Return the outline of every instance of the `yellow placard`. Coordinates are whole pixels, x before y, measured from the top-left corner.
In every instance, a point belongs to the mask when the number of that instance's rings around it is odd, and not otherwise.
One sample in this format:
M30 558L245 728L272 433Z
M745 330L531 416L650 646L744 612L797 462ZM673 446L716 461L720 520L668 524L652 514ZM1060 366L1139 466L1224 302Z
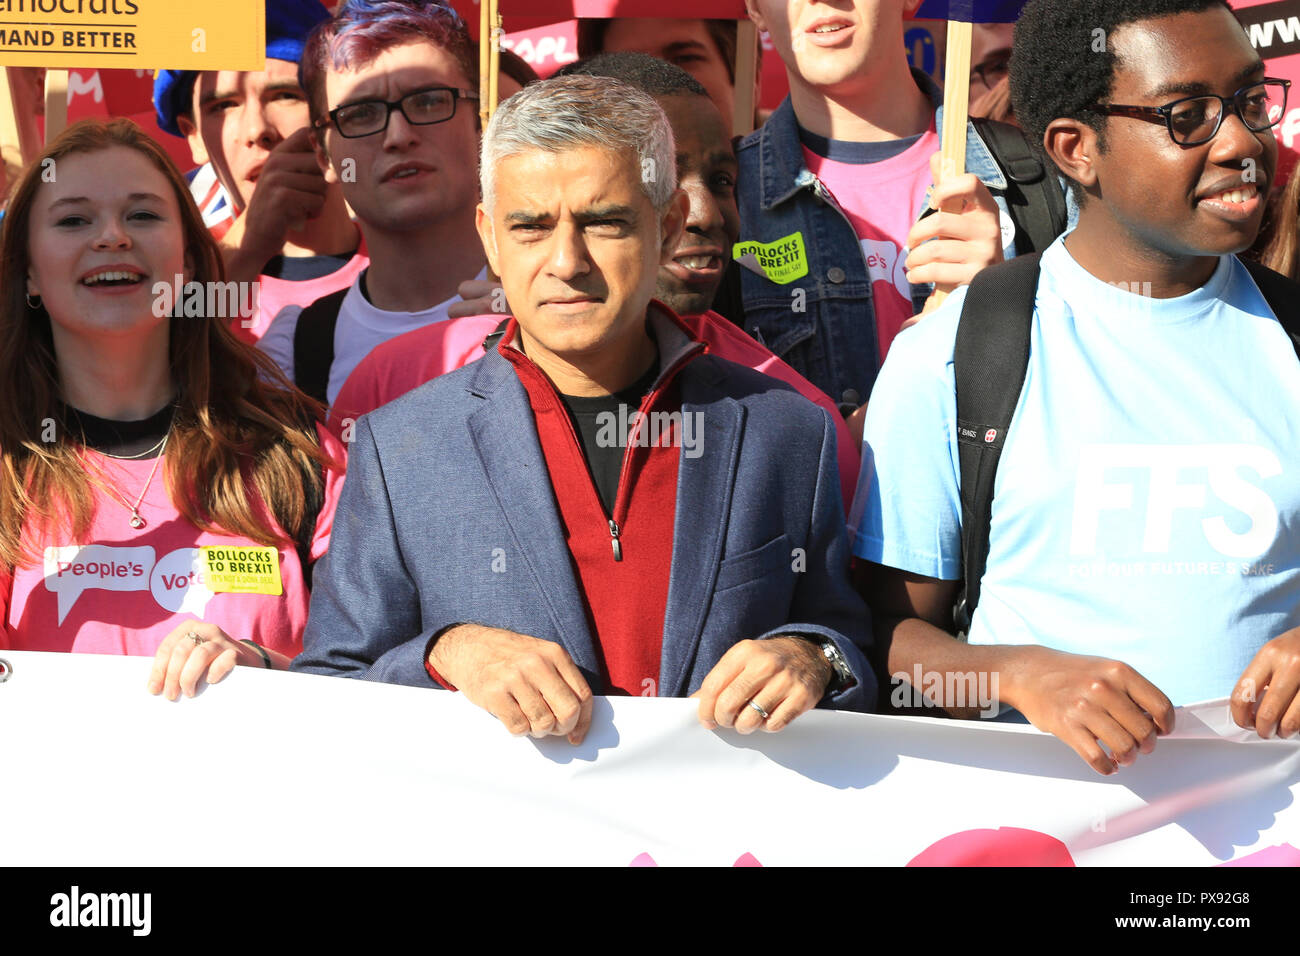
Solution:
M757 271L776 284L787 284L808 274L809 268L802 232L797 232L771 242L743 241L736 243L733 249L733 258L741 265Z
M279 595L283 593L278 551L271 547L247 546L201 546L199 550L203 584L213 593L249 593Z
M58 68L80 67L257 71L265 67L265 3L275 0L49 0L0 0L0 65L39 66Z

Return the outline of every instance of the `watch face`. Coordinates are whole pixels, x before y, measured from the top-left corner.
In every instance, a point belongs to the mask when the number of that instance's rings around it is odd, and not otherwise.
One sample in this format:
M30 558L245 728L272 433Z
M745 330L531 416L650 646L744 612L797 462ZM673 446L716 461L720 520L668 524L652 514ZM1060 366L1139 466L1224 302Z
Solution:
M828 641L822 645L823 654L831 665L833 670L833 679L830 686L843 687L853 682L853 676L842 653L836 645Z

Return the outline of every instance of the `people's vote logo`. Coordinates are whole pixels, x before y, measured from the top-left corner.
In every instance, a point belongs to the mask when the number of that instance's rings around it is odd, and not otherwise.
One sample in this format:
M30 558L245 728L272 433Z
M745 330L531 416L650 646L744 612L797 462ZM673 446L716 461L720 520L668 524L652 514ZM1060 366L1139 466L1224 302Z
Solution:
M901 255L898 245L889 240L861 239L861 244L866 262L869 276L872 282L884 282L893 286L906 300L910 301L911 289L906 277L905 257Z
M1070 549L1072 555L1085 556L1097 554L1099 529L1108 516L1126 514L1125 526L1142 528L1142 552L1169 553L1174 526L1181 512L1194 513L1180 520L1196 520L1195 513L1222 512L1224 506L1239 514L1201 517L1198 524L1207 543L1220 554L1236 558L1258 557L1273 545L1279 526L1279 514L1272 497L1255 482L1281 475L1283 466L1270 448L1247 444L1199 445L1093 444L1080 448L1076 478ZM1145 492L1145 515L1141 514L1141 492Z
M46 547L44 554L44 581L47 590L57 595L58 623L62 624L77 601L86 590L95 589L122 592L149 591L159 606L173 613L188 613L201 618L213 593L205 583L201 550L197 548L179 548L156 561L153 547L116 547L104 545Z
M215 594L207 584L205 575L206 569L200 548L183 548L172 551L157 562L150 577L149 589L157 604L174 613L187 613L202 618L207 604Z

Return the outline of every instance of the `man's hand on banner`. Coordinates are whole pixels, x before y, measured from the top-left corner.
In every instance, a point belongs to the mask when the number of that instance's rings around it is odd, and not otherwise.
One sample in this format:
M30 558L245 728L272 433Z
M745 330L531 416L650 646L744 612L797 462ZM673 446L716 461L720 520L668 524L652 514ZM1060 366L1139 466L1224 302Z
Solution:
M1131 667L1118 661L1072 654L1040 647L1016 647L1015 664L1004 670L1002 699L1011 704L1035 726L1061 739L1101 774L1108 775L1135 762L1139 753L1153 752L1157 736L1174 730L1174 706L1163 693ZM1103 752L1102 743L1111 753Z
M759 729L775 733L821 702L832 676L832 668L819 646L810 640L798 637L775 637L759 641L746 639L731 647L708 674L698 691L691 696L699 699L699 721L710 730L720 725L747 734Z
M1254 729L1263 739L1275 736L1286 738L1300 732L1300 628L1294 628L1266 643L1256 654L1241 676L1231 696L1230 710L1234 721L1244 729Z
M932 186L930 203L937 211L915 223L906 239L909 252L906 263L908 281L914 284L934 283L936 292L950 293L958 287L969 283L978 272L987 266L1003 260L1000 210L988 189L974 174L965 174L940 181L940 154L936 152L930 160L933 179L938 185Z
M555 643L508 631L474 624L463 624L449 630L435 641L428 657L433 668L472 702L497 717L515 737L527 734L539 738L551 735L564 736L574 745L582 743L592 721L593 694L581 673L563 647Z
M175 628L161 643L156 653L146 688L153 695L163 693L167 700L176 701L182 692L189 698L197 693L199 681L205 679L208 684L220 683L237 665L264 667L266 661L249 645L235 640L214 624L191 619ZM262 648L278 669L286 668L289 660L276 652Z

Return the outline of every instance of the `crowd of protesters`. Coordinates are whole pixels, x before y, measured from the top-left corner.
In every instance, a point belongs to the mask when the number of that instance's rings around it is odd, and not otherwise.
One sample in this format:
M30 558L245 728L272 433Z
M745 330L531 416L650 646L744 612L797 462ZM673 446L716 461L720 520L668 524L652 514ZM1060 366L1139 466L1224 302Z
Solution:
M1299 176L1280 189L1276 137L1290 83L1272 78L1223 0L1030 0L1017 24L977 28L963 175L941 175L942 90L907 62L902 29L919 0L859 0L833 7L790 0L745 0L785 66L791 93L751 134L733 140L738 35L734 21L585 21L578 61L543 81L519 58L504 57L500 107L481 124L477 49L456 11L430 0L267 0L264 71L160 71L154 86L159 128L186 141L202 172L189 183L158 144L128 120L82 121L9 173L0 258L0 648L152 656L146 689L175 700L245 664L452 690L491 712L513 733L583 740L596 694L696 697L703 726L777 732L812 707L1026 721L1057 736L1102 774L1130 764L1173 728L1175 706L1227 696L1235 722L1266 737L1300 733L1300 417ZM948 698L956 673L995 690L991 702ZM1005 420L970 416L976 398L1005 406Z

